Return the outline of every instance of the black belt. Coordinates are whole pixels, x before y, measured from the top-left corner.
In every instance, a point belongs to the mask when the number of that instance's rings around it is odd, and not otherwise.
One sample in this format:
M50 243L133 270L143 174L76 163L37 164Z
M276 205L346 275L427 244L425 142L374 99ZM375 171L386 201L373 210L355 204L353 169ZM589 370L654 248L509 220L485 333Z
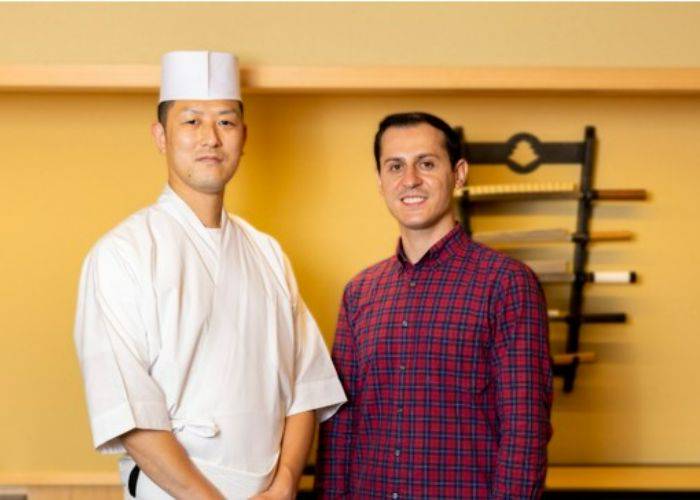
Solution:
M139 476L140 472L140 468L136 464L131 471L129 475L128 482L128 491L132 498L136 498L136 489Z

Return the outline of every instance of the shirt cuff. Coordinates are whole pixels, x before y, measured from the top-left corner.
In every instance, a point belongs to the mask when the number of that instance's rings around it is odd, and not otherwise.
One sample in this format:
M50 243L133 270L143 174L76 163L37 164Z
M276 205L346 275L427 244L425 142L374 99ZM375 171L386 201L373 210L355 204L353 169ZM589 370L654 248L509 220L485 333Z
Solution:
M155 430L171 430L171 423L169 414L161 402L142 402L133 404L125 403L93 418L92 423L93 443L98 452L107 454L114 453L125 453L126 451L118 438L123 434L135 428Z
M335 376L324 380L297 384L295 387L295 393L293 402L287 412L287 416L289 416L311 410L316 410L317 421L322 422L332 417L344 402L348 401L339 380Z

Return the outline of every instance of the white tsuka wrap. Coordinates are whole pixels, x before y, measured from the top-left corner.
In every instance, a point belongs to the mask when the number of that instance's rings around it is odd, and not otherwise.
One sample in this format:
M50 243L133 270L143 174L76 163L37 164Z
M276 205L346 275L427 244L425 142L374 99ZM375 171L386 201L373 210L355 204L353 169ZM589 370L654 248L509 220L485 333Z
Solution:
M597 271L593 273L593 281L596 283L631 283L635 281L635 276L633 272L627 271Z
M220 52L202 51L176 51L166 53L162 58L162 65L160 95L159 102L175 100L241 100L240 85L237 60L233 54Z

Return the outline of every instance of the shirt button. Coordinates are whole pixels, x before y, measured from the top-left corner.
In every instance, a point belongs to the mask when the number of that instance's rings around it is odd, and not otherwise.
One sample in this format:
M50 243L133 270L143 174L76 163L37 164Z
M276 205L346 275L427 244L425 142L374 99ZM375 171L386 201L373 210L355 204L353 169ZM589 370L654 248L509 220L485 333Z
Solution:
M406 367L406 366L402 364L402 365L399 366L399 368L401 371L405 371Z
M398 493L395 492L391 494L391 498L394 499L398 499L399 497Z
M409 286L412 288L416 286L416 282L415 280L412 280L409 282Z
M403 408L402 407L398 407L400 408L397 408L397 413L400 414L403 412Z
M400 454L400 449L396 449L394 453L397 458Z
M402 327L404 327L404 328L408 326L408 322L405 320L403 321L402 322Z

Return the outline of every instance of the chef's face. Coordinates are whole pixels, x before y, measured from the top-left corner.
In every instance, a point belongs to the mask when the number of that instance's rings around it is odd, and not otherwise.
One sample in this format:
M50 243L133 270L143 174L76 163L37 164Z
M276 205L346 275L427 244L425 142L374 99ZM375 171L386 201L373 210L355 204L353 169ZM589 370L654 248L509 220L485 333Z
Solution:
M234 100L175 100L168 112L165 127L159 123L154 124L152 130L156 144L161 153L166 155L169 173L169 183L175 187L187 188L202 193L221 193L236 171L242 152L246 137L246 128L242 118L242 110L239 102Z
M451 165L442 131L426 123L421 123L416 125L390 127L384 133L381 139L378 179L380 189L389 210L403 230L422 230L434 228L442 224L451 226L453 218L452 209L452 200L454 189L463 186L466 176L467 165L465 160L459 160L455 167Z

